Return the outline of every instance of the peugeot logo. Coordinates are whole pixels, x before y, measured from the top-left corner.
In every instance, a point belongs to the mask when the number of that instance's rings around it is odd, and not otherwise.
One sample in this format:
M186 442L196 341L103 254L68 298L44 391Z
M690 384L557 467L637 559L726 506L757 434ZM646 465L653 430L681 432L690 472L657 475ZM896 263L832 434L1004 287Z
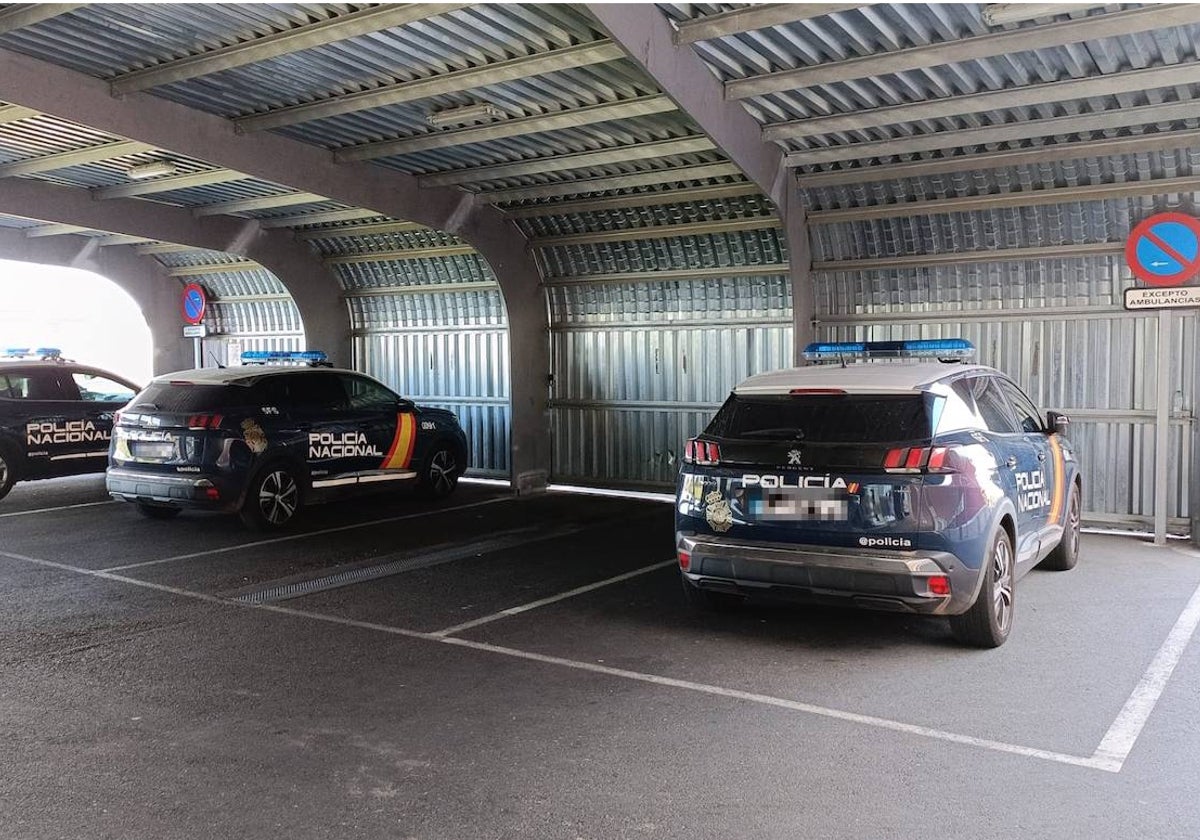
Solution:
M801 463L801 451L797 449L794 449L787 452L788 462L788 466L799 466Z

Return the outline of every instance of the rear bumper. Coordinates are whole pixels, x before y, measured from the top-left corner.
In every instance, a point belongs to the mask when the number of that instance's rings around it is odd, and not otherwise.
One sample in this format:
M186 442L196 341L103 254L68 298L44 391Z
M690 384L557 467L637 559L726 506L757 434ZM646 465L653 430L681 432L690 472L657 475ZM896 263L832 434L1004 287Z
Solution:
M828 601L875 609L935 615L949 615L964 612L976 598L981 570L968 568L955 555L945 552L861 550L850 548L772 543L749 543L711 535L677 532L677 550L690 554L689 567L683 574L688 581L700 588L752 596L764 596L807 601ZM929 593L928 578L940 574L949 578L951 595L941 596Z
M113 498L122 501L161 505L184 508L224 511L235 510L238 505L238 495L221 479L200 474L186 474L176 475L149 473L110 467L106 473L106 489ZM218 493L215 499L211 495L214 490Z

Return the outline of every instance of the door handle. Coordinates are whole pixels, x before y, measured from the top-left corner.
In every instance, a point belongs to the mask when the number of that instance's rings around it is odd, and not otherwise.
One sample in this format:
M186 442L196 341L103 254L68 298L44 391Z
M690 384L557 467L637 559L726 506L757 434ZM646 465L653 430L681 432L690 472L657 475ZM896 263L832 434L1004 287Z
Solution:
M1018 462L1016 456L1010 456L1006 461L1006 466L1011 469L1015 469Z

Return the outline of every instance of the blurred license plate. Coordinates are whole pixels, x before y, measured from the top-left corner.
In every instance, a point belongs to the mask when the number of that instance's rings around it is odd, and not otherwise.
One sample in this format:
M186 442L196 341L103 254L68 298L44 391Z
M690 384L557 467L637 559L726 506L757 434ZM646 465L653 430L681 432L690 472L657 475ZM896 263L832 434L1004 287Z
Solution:
M783 520L802 521L847 521L849 514L849 499L846 495L823 489L764 490L761 497L751 501L751 511L757 519L779 521Z
M170 441L133 441L132 446L132 453L136 458L165 460L174 456L176 446Z

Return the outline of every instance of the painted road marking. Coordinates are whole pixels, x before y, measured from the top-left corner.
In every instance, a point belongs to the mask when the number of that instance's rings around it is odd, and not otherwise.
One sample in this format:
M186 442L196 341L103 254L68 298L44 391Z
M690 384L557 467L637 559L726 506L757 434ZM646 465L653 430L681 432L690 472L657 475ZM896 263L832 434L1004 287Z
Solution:
M203 557L324 535L390 523L413 518L428 516L471 508L516 499L512 496L501 496L493 498L451 507L428 510L359 523L267 539L147 561L109 567L99 570L105 572L122 571Z
M1113 773L1120 772L1124 758L1120 750L1127 746L1131 749L1141 727L1134 731L1128 725L1121 728L1120 743L1110 742L1110 753L1103 753L1104 741L1093 756L1083 757L987 739L766 695L547 655L463 639L350 619L270 604L251 604L232 601L216 596L129 577L102 570L92 570L0 550L0 556L36 565L163 592L212 604L270 612L332 624L461 647L497 655L725 698L883 729L998 752ZM1148 707L1152 709L1174 665L1165 666L1167 660L1181 652L1195 628L1195 613L1200 613L1200 592L1198 588L1147 673L1151 689L1159 687ZM1148 718L1147 702L1149 691L1139 700L1137 689L1129 702ZM1124 710L1114 726L1122 721Z
M1162 694L1169 679L1200 623L1200 588L1198 586L1180 616L1093 755L1093 760L1110 765L1103 768L1118 772L1133 748L1136 741Z
M281 581L277 580L250 589L224 593L223 597L239 602L260 604L292 599L385 578L417 570L430 568L481 555L503 551L519 546L576 534L584 528L572 526L543 530L527 527L498 533L487 539L463 544L446 544L431 546L420 552L393 552L376 559L372 563L325 573L315 577L307 576Z
M675 559L658 563L625 573L591 584L583 586L555 595L469 621L431 633L431 636L441 638L496 621L564 600L620 582L634 578L677 563Z
M5 518L68 510L104 505L117 504L116 500L109 499L109 500L87 503L81 503L40 509L26 510L0 514L0 518Z

